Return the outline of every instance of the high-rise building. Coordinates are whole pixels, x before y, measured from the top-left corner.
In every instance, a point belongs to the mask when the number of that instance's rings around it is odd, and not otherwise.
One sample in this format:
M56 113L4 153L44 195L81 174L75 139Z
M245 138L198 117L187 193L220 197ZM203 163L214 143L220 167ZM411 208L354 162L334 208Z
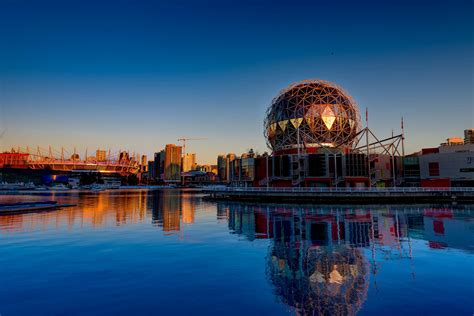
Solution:
M220 181L227 181L227 158L223 155L219 155L217 159L217 164L218 174Z
M156 178L155 168L154 161L149 161L148 164L148 179L151 180L155 180Z
M96 156L95 158L97 162L102 162L106 161L106 155L107 157L106 150L97 149L96 152Z
M183 158L183 170L181 171L185 172L189 171L194 170L196 162L196 154L194 153L186 153L184 157Z
M147 172L148 170L148 164L147 155L142 155L141 158L141 172Z
M230 182L231 176L231 163L236 159L236 155L233 153L228 153L226 159L226 182Z
M164 181L180 181L181 175L181 162L182 148L181 146L177 146L173 144L167 144L165 148L164 174Z
M474 128L472 128L464 130L464 143L467 144L474 144Z
M165 150L161 150L160 152L156 152L154 155L154 160L153 164L154 168L154 178L158 180L162 179L164 175L164 170L165 154Z

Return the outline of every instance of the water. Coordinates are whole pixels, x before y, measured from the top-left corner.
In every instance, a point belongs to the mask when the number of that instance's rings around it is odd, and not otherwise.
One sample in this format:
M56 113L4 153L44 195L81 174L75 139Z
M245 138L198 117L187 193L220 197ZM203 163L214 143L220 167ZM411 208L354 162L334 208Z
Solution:
M37 200L55 199L64 203L76 203L76 207L47 212L19 215L0 216L0 312L1 316L20 315L134 315L138 314L181 315L277 315L306 314L345 315L350 314L369 315L382 314L471 315L474 311L474 212L472 208L386 207L323 207L205 202L199 194L170 190L162 192L135 191L87 194L58 194L50 196L0 196L0 201Z

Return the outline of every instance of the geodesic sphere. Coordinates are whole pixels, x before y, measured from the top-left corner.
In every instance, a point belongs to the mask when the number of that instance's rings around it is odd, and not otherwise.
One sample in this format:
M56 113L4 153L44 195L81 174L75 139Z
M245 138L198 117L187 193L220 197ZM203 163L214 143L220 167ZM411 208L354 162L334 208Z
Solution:
M307 80L293 84L281 91L279 95L273 99L271 104L267 110L264 125L267 144L274 152L287 149L317 147L338 147L351 145L360 128L360 116L357 106L350 96L343 89L332 83L321 80Z

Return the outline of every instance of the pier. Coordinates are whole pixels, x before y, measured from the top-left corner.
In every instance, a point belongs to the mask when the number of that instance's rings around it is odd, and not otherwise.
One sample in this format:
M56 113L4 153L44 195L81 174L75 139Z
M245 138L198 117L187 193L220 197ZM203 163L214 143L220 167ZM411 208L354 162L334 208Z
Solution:
M452 203L474 203L474 188L468 187L432 188L420 188L416 187L412 188L315 188L311 187L279 188L227 187L225 188L208 188L203 191L208 194L208 198L214 200L233 200L263 202L288 203L326 203L330 204L337 203L375 204L390 203L399 204L412 203L427 203L431 204Z

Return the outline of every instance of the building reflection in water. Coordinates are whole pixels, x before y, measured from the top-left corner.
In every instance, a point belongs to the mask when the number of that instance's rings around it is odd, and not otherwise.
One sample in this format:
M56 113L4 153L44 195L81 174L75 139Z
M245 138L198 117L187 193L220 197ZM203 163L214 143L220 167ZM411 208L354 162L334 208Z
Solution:
M414 256L412 244L413 240L424 240L431 249L453 248L472 253L474 249L472 242L474 232L473 211L432 208L324 208L299 206L234 203L206 203L194 195L177 190L151 191L138 191L106 192L98 194L72 194L35 197L39 200L54 199L61 203L72 203L78 206L49 212L0 216L0 235L22 231L48 229L98 228L109 225L118 226L137 223L151 224L163 231L165 235L176 235L187 225L195 223L199 225L203 214L197 220L194 213L198 207L207 216L213 217L217 206L217 223L227 225L232 233L251 241L266 239L270 243L266 259L267 276L280 300L302 314L339 315L355 314L362 306L367 297L369 285L377 287L377 273L383 269L384 260L398 259L411 260ZM8 201L8 197L3 196L1 201ZM413 264L412 275L417 272Z
M89 226L95 228L101 227L105 225L112 224L119 226L129 223L135 223L144 221L146 217L147 203L147 194L143 191L135 192L117 192L94 194L86 194L82 193L70 194L50 194L45 196L39 195L26 197L20 196L2 196L2 201L7 202L16 201L21 197L22 201L31 200L36 200L40 201L49 200L56 200L60 204L75 204L75 206L52 211L20 214L4 215L0 216L0 231L7 232L35 230L36 229L60 228L65 226L69 229L76 227L84 227Z
M298 313L305 314L332 315L352 315L358 311L366 299L370 282L377 288L376 276L381 264L379 257L411 259L413 255L412 242L414 238L427 240L431 248L450 247L458 248L470 252L474 250L467 235L472 235L473 224L455 217L453 210L424 208L404 209L391 208L374 210L366 209L336 208L320 208L285 206L266 206L246 204L232 204L220 203L218 207L217 216L219 220L227 216L229 228L233 233L244 236L251 241L258 239L271 239L270 247L267 258L267 273L278 297L286 304L295 308Z
M108 225L123 226L123 225L149 221L150 216L152 224L162 229L167 235L179 232L184 224L192 224L195 220L196 199L189 195L184 195L179 191L175 190L147 192L147 191L133 190L135 191L120 191L103 192L99 194L70 194L26 197L12 196L11 198L6 196L1 197L3 202L15 202L29 200L56 200L60 203L71 204L77 204L77 206L53 211L24 214L0 215L0 233L35 230L39 229L62 228L87 227L98 228Z
M193 224L195 220L196 199L190 195L184 195L180 191L174 190L165 190L159 193L155 192L149 195L149 201L152 214L152 223L157 226L162 228L167 235L179 232L182 224Z

